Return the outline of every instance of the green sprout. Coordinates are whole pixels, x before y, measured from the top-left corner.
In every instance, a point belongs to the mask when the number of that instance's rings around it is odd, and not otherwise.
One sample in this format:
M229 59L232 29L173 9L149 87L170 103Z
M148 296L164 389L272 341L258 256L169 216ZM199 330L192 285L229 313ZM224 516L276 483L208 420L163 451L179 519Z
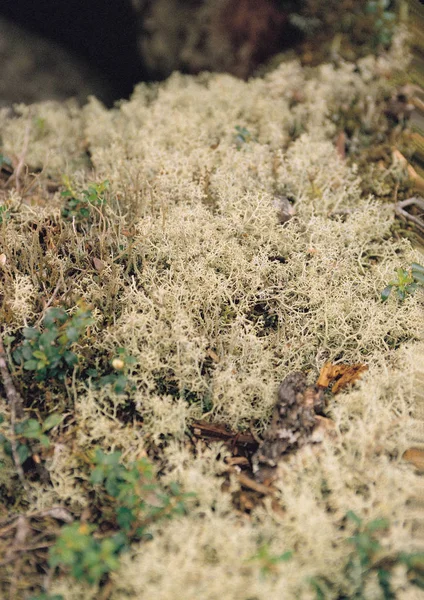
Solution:
M10 217L10 213L8 208L4 205L1 205L0 208L0 225L7 222Z
M386 301L390 295L393 289L396 290L396 294L399 300L403 301L408 294L413 295L418 288L424 288L424 267L421 265L413 262L411 266L408 270L401 268L397 269L397 279L391 280L381 293L381 297L382 301Z
M88 188L79 193L74 189L68 176L63 176L62 180L66 189L60 193L65 200L65 204L62 210L62 218L80 221L87 220L91 215L93 207L100 208L106 203L106 193L109 187L108 179L100 183L95 183L88 186Z
M240 150L243 145L249 143L250 141L254 141L254 139L252 135L248 130L247 128L239 126L235 126L236 132L237 132L234 138L235 143L238 150Z
M249 562L254 561L258 563L260 568L260 572L262 576L266 576L276 572L278 564L282 562L286 562L291 559L293 555L292 551L287 551L279 555L275 555L270 553L269 545L267 543L263 543L259 548L256 554L249 559Z

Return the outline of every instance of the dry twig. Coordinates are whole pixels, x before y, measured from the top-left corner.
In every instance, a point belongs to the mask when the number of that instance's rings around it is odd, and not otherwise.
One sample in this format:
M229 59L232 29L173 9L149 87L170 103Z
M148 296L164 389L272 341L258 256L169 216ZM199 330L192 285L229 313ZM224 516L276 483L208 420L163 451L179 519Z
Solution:
M14 410L16 418L23 418L24 415L23 402L22 398L16 389L9 373L6 358L6 354L3 343L2 335L0 333L0 372L7 399L10 406Z
M20 395L17 391L14 385L7 366L6 355L1 334L0 335L0 373L8 402L10 406L11 414L11 421L12 435L10 440L13 460L20 480L23 487L27 493L29 491L17 450L17 446L15 436L15 430L16 418L23 418L24 414L23 401Z

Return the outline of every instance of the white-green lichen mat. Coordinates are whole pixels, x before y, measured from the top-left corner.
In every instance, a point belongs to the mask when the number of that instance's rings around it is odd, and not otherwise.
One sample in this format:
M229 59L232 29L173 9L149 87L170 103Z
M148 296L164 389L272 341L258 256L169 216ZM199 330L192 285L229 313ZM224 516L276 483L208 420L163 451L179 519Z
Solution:
M138 414L133 424L123 425L117 416L127 397L89 388L77 379L72 385L77 448L121 449L127 461L140 456L146 437L158 443L163 439L163 481L180 480L185 491L198 494L188 515L153 525L153 540L134 546L113 576L111 599L182 600L315 598L308 579L323 573L345 591L343 576L348 530L340 531L340 521L349 509L369 520L385 516L392 525L383 543L395 551L412 549L412 522L404 506L418 484L416 475L400 458L409 445L416 359L423 314L422 294L416 294L400 304L393 296L383 304L379 295L396 269L424 259L407 241L392 239L393 207L361 192L361 173L339 157L334 142L336 108L356 96L367 96L369 110L390 84L384 74L406 62L397 45L386 58L361 60L358 70L349 64L306 72L295 62L285 63L264 78L243 82L226 75L173 76L165 83L151 87L139 85L130 101L108 111L93 98L85 108L47 103L18 109L23 116L11 119L5 110L0 117L4 154L19 155L29 117L39 119L32 132L26 161L58 180L65 173L82 189L92 181L110 180L110 199L99 238L101 272L88 268L76 278L71 292L96 308L93 343L103 353L123 345L138 362L131 375L136 387L132 397ZM193 453L184 436L193 418L208 418L240 429L254 421L265 430L281 380L292 371L304 370L312 383L326 360L368 364L369 370L359 383L331 400L327 414L335 422L336 437L322 441L319 452L308 449L285 463L275 484L280 511L275 511L267 500L248 517L233 509L231 492L240 486L232 475L229 489L222 491L218 474L226 470L226 449L220 443ZM60 193L34 206L24 204L15 192L7 200L12 208L20 204L21 222L7 227L0 246L29 266L6 285L13 318L8 328L34 323L35 271L40 269L21 231L27 222L60 214ZM34 509L66 503L77 513L87 506L73 449L65 445L56 449L48 464L54 486L47 490L39 486ZM278 565L271 576L262 577L258 563L250 559L265 542L273 555L292 549L294 558ZM97 598L99 591L74 581L57 579L49 590L71 600ZM107 249L111 237L126 245L131 234L132 276ZM296 215L283 225L277 218L280 197L291 199ZM400 578L394 581L398 600L421 597ZM50 248L39 259L66 271L66 259ZM68 240L78 261L91 251L76 234ZM209 348L220 358L205 371L202 367ZM367 598L377 598L377 584L371 583ZM94 171L87 167L84 151L89 151ZM249 133L237 139L236 125Z

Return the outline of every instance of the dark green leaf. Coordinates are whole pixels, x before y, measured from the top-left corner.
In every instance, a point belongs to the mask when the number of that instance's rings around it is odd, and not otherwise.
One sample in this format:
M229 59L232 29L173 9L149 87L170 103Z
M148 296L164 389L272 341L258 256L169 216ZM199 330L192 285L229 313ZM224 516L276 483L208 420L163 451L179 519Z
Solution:
M387 300L390 295L391 291L393 287L392 285L388 285L381 293L381 299L383 302Z
M54 307L47 310L43 320L43 327L49 328L57 321L61 323L65 322L67 318L67 315L63 308Z
M72 343L77 341L79 337L79 333L75 326L70 326L66 328L66 334L69 341L72 342Z
M362 523L362 521L353 511L349 510L346 514L346 518L350 520L356 524L358 526L356 527L360 527Z
M412 263L411 266L413 274L414 272L418 273L419 272L424 274L424 266L421 265L417 263Z
M410 284L405 287L405 291L410 294L414 294L418 287L418 285L417 283L413 283L411 284Z
M132 524L135 522L136 518L134 514L130 508L124 507L119 507L116 512L117 516L117 522L120 528L127 532L130 531Z
M30 360L32 357L32 348L29 344L25 344L21 349L21 353L23 358L26 360Z
M391 523L387 520L389 519L382 518L378 518L380 519L375 519L369 523L366 527L367 531L373 532L379 530L385 530L389 528Z
M23 330L23 334L25 338L30 340L34 340L38 338L40 334L38 330L34 328L30 327L24 327Z
M115 393L120 394L124 393L127 385L128 379L123 375L119 375L116 379L114 386L114 389Z
M59 424L62 420L63 416L58 413L52 413L45 419L42 426L42 430L45 432L48 431Z
M27 370L37 370L39 362L36 360L31 359L31 360L26 361L24 364L24 369Z
M106 479L106 483L105 487L106 491L109 495L113 497L117 497L119 495L120 487L118 482L115 478L109 477Z
M4 164L9 165L7 166L12 166L12 163L10 159L6 156L2 154L0 154L0 167Z
M45 448L49 448L50 446L50 441L47 435L41 434L38 439L39 439L40 444Z
M92 472L90 477L90 481L93 485L97 485L103 483L105 476L104 471L102 467L96 467Z
M17 452L21 465L25 463L25 462L28 458L30 454L29 450L27 446L23 444L18 444L17 447Z
M404 290L398 288L396 292L399 299L399 300L403 301L405 298L406 294Z
M71 367L75 366L78 362L78 357L74 352L70 351L66 351L63 356L64 359L68 366Z
M24 428L22 434L24 436L27 438L38 438L41 432L41 427L38 421L34 419L28 419L24 424Z
M422 272L414 271L413 269L412 274L413 278L421 285L424 285L424 273Z

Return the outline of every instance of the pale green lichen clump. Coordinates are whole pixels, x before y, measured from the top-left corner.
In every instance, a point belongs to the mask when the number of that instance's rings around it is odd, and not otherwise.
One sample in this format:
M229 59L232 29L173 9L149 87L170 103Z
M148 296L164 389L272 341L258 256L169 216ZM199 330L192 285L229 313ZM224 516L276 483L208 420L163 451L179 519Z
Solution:
M154 539L134 546L123 558L120 571L113 575L112 599L133 598L150 600L315 598L307 579L323 573L349 595L341 568L346 554L346 531L339 530L342 517L350 509L371 519L386 516L392 525L385 543L393 551L409 549L411 524L405 516L405 502L416 485L415 476L398 458L408 445L407 432L413 400L414 355L422 319L422 296L415 294L401 304L392 299L382 305L379 294L397 267L422 260L408 242L391 239L393 208L361 193L361 173L339 157L334 144L336 108L354 97L367 96L370 123L379 100L389 89L387 74L406 60L397 44L384 59L363 59L356 70L351 64L305 71L295 62L285 63L262 79L243 82L226 75L174 76L157 86L139 85L130 100L109 111L93 98L84 109L50 103L19 109L21 116L12 119L2 113L3 154L19 155L29 117L43 119L43 131L32 129L27 156L28 165L43 167L40 190L46 177L67 174L79 190L105 178L111 183L103 216L96 215L84 235L78 235L77 224L60 220L61 196L41 194L30 205L15 194L5 200L13 217L4 224L0 252L7 254L4 283L9 335L37 316L37 295L47 301L60 278L69 303L82 299L93 308L94 325L90 336L91 356L107 356L119 345L137 360L131 372L132 390L122 397L74 377L70 390L75 435L74 448L83 453L97 443L105 450L121 449L127 461L139 456L146 439L163 445L163 480L177 480L198 498L186 516L152 526ZM368 364L370 370L359 384L330 401L329 415L335 422L335 438L324 440L319 453L307 449L285 464L276 483L279 512L267 501L248 518L233 508L230 493L240 487L233 475L225 492L217 475L225 471L225 449L217 444L194 455L184 436L193 418L206 418L243 429L253 421L261 432L267 425L279 382L292 370L305 370L312 382L326 360ZM77 460L66 444L58 444L48 462L53 487L32 489L37 509L66 502L77 513L87 506ZM291 562L279 564L270 577L262 577L257 562L249 560L265 542L275 555L293 549ZM96 598L97 591L58 578L50 588L68 600ZM278 197L287 196L293 204L296 215L284 225L278 219ZM119 416L131 398L136 416L125 424ZM418 598L399 577L398 599ZM54 223L57 230L40 242L39 231ZM244 127L250 135L238 142L236 126ZM88 169L84 151L88 149L93 168ZM102 261L102 269L93 268L93 256ZM207 358L211 350L220 360Z

